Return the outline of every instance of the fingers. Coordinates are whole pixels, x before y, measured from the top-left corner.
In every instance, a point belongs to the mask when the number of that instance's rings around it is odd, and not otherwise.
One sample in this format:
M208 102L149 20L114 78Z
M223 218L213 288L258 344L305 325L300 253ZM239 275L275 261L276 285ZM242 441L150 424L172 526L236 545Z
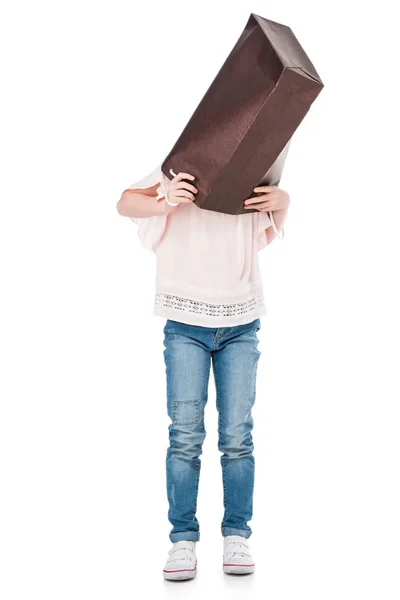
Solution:
M191 191L195 193L198 191L196 187L184 181L182 181L175 184L175 188L178 189L186 189Z
M258 192L267 193L273 191L275 191L279 188L276 186L262 186L254 188L253 192Z
M244 205L256 204L267 201L268 196L264 194L256 197L252 197L247 199L244 201Z
M195 186L191 184L186 181L182 181L182 179L188 179L193 180L196 178L192 175L184 172L179 172L170 182L170 187L172 192L172 196L176 201L188 203L194 201L196 198L194 194L198 192L198 190Z
M189 183L185 181L182 181L182 179L189 179L193 181L195 178L193 175L183 172L178 173L171 182L175 185L176 189L183 189L181 188L187 189L195 193L198 191L195 187Z
M184 197L188 198L192 200L195 200L195 195L189 191L188 191L184 189L179 189L174 192L174 197L176 198L180 198Z
M185 172L179 172L175 177L175 179L182 179L182 178L194 180L195 178L193 175Z
M193 180L196 178L192 175L187 173L181 172L177 174L172 181L179 181L182 179L188 179Z
M253 205L244 206L245 209L255 209L259 210L263 209L272 210L271 205L272 204L268 202L265 202L261 203L257 203L256 205L252 204Z

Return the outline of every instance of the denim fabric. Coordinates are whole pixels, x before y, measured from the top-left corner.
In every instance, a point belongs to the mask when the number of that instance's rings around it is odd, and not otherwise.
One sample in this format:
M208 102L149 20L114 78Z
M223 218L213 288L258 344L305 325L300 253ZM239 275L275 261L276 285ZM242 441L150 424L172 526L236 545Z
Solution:
M248 522L252 517L254 481L254 462L252 437L253 421L251 410L255 401L257 364L261 353L257 348L259 341L257 334L261 324L259 317L250 323L227 327L216 328L191 325L167 319L163 332L167 390L167 409L171 422L169 426L169 444L166 457L166 479L169 508L168 517L173 527L170 533L170 541L188 540L197 541L201 538L196 514L202 447L206 433L204 425L204 410L207 402L210 367L212 363L215 384L218 415L218 448L222 453L221 458L224 511L221 527L222 535L240 535L247 538L252 534Z

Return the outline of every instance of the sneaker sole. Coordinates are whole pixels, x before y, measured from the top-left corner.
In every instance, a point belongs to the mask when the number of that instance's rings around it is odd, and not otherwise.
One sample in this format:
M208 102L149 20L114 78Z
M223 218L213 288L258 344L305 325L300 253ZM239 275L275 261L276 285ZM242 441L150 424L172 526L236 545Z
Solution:
M163 570L163 575L165 579L170 580L183 580L195 578L197 567L193 568L195 569L172 570Z
M247 564L229 564L223 563L223 569L224 573L231 574L248 574L253 573L255 565L253 564L245 565Z

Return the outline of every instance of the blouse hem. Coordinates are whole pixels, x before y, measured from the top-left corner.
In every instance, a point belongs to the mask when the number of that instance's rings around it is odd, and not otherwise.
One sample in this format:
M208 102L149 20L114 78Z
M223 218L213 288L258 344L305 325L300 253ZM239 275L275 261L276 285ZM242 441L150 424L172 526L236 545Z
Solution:
M153 313L157 316L189 324L215 327L231 326L248 323L257 318L266 314L263 285L261 281L244 286L240 291L234 290L223 290L206 289L199 287L175 282L175 285L165 285L161 285L161 281L158 277L155 295Z
M265 306L262 306L252 312L240 316L222 317L201 315L196 313L189 313L166 307L161 307L155 304L153 310L153 315L166 319L172 320L191 325L195 325L207 327L233 327L233 326L246 324L267 314L267 310Z

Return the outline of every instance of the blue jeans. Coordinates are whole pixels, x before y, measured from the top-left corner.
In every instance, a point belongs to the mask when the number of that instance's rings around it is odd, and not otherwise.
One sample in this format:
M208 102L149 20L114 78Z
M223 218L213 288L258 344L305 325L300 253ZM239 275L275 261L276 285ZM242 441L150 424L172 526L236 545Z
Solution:
M247 522L252 518L254 481L254 464L252 432L253 424L251 410L255 401L257 364L261 353L257 348L259 341L257 333L261 325L259 318L247 324L216 328L191 325L167 319L164 329L164 356L166 368L167 392L167 409L171 422L169 426L169 444L166 457L166 479L169 508L168 517L173 527L169 536L171 541L188 540L196 541L200 539L199 524L196 513L202 446L206 433L204 425L204 410L207 402L210 367L212 362L215 384L218 415L218 448L221 452L224 513L221 526L222 535L238 535L248 538L252 532Z

